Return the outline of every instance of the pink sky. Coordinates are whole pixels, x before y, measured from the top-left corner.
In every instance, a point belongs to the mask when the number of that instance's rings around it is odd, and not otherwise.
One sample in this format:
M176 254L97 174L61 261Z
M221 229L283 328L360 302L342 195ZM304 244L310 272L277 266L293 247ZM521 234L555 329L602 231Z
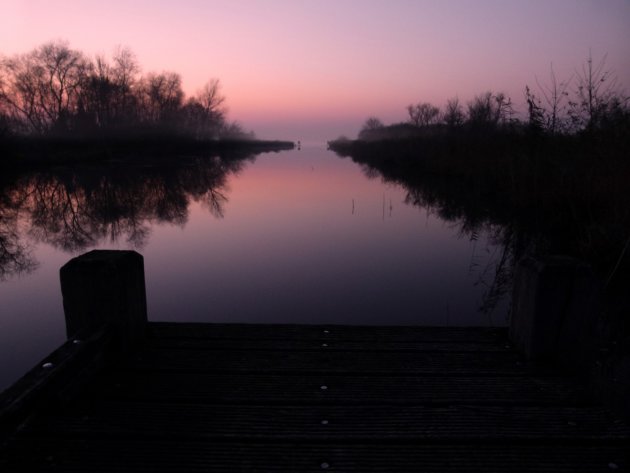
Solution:
M536 77L545 82L552 62L558 78L569 77L591 53L596 60L607 53L607 63L626 90L630 89L630 0L550 0L371 1L328 0L308 1L282 0L254 1L150 0L66 1L4 0L0 20L0 53L7 55L24 52L53 39L67 39L72 47L90 54L110 54L116 45L128 46L135 52L145 72L171 70L181 73L186 91L192 93L212 76L221 79L231 118L265 138L324 140L343 134L354 136L367 115L376 115L386 122L404 121L406 104L426 100L440 105L456 94L465 102L484 90L505 91L518 106L523 103L524 84L535 85Z

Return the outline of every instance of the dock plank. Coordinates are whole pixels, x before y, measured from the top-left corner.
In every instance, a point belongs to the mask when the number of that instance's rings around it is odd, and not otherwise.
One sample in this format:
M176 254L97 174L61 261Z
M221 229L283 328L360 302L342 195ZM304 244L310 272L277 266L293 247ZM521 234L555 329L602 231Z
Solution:
M503 473L508 472L521 473L548 472L569 473L609 473L613 471L628 471L628 452L620 446L568 446L478 445L423 445L419 444L397 445L372 443L365 445L271 443L227 443L196 441L166 441L158 442L153 439L119 437L115 438L77 438L70 441L55 439L34 445L30 439L24 439L14 446L5 468L20 465L21 469L4 471L53 472L160 472L194 473L209 472L242 472L246 473L305 472L333 471L338 472L419 473Z
M193 338L212 339L297 340L320 339L354 341L407 342L434 342L445 341L450 343L456 342L498 343L496 341L506 341L508 337L507 328L498 327L430 327L408 326L359 326L337 325L302 325L280 324L220 324L153 322L149 324L149 336L156 338Z
M273 406L188 404L181 403L114 402L101 400L76 406L61 414L52 413L39 419L24 428L23 432L32 435L128 435L161 438L229 440L255 440L330 441L337 442L380 439L445 443L463 442L474 443L517 441L524 443L541 442L549 443L549 437L553 437L553 443L598 443L609 444L627 441L630 429L602 408L455 405L439 407L398 406Z
M387 341L373 340L369 341L353 340L332 340L324 338L311 338L300 340L247 339L189 338L159 337L151 340L152 348L168 349L211 350L219 351L230 350L303 351L317 351L325 348L329 351L352 351L375 352L391 351L404 352L445 352L458 353L487 352L500 353L509 351L512 346L508 343L473 342L467 341L456 342L402 341Z
M149 347L131 361L133 367L139 370L152 370L233 372L318 373L362 373L383 374L401 373L408 374L438 374L449 373L487 375L495 374L512 375L520 375L541 371L524 361L521 356L513 352L503 353L499 356L492 352L455 353L449 352L360 352L354 351L332 352L323 347L317 350L300 352L285 350L270 351L266 350L224 350L219 354L197 349L181 350L172 350Z
M630 428L598 404L581 381L524 360L508 343L506 328L384 327L149 323L145 343L133 355L109 365L70 398L28 418L0 447L0 471L62 472L298 472L321 471L352 472L604 472L628 470Z
M541 405L584 405L590 402L584 387L578 384L567 383L566 379L557 377L474 377L452 376L445 377L407 376L355 376L305 375L215 374L193 374L170 372L151 372L119 371L102 380L102 384L93 386L97 396L114 399L147 400L151 402L166 401L238 404L250 403L261 404L341 404L345 405L364 404L390 404L441 405L457 403Z

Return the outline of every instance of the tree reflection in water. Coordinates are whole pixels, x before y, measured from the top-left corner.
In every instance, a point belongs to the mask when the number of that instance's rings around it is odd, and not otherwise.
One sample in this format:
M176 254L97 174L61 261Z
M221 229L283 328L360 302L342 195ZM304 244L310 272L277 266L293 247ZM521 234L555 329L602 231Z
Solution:
M67 252L76 252L108 242L124 241L133 248L141 249L148 243L152 223L167 223L184 226L188 219L188 209L191 201L198 202L216 218L222 218L227 201L227 176L239 173L248 160L254 160L254 156L233 158L182 158L175 162L171 160L143 161L130 164L103 164L32 172L18 176L0 188L0 279L7 279L13 275L27 273L38 267L32 253L34 244L45 243Z
M509 212L498 205L488 206L488 199L481 190L462 186L460 182L443 176L427 174L412 175L398 172L395 168L390 169L360 162L364 174L371 179L380 178L385 182L394 183L403 187L406 192L405 203L424 209L430 214L434 214L446 222L450 222L455 226L460 237L476 242L481 234L487 234L490 242L497 252L490 257L478 258L473 249L468 272L477 276L475 285L484 287L479 311L489 315L504 301L510 301L515 262L525 254L532 254L536 252L537 247L545 244L542 237L530 233L526 236L515 220L508 218ZM482 266L478 261L485 261Z
M7 280L12 274L18 274L29 273L37 267L37 263L33 260L32 253L32 246L26 243L20 238L19 217L19 213L23 197L18 192L8 192L0 194L0 281Z

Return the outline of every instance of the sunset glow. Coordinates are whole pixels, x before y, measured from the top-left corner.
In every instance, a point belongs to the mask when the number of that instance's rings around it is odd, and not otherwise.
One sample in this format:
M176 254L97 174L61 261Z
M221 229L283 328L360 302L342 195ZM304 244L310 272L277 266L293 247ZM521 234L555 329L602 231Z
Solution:
M199 1L166 2L162 1L109 2L65 1L62 8L50 2L5 0L0 21L0 53L7 55L26 52L51 39L67 39L72 47L90 54L110 54L116 45L128 46L135 52L145 72L170 70L181 73L186 91L192 94L212 76L221 79L231 120L237 120L263 138L324 139L343 134L355 135L363 119L372 114L387 122L405 120L405 106L412 102L429 101L439 105L457 94L465 102L484 90L505 91L522 109L524 85L547 79L552 62L558 78L569 78L591 53L597 59L607 54L607 64L626 88L630 81L630 3L624 0L595 1L483 1L415 2L339 1L297 2L278 0L265 2Z

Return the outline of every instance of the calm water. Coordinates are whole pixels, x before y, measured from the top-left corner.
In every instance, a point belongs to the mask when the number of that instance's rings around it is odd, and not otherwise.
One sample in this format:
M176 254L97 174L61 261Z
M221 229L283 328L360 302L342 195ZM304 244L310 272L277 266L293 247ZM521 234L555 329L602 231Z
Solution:
M368 177L359 165L316 146L306 149L259 155L256 159L224 164L214 160L212 165L192 161L177 169L162 165L142 165L131 171L111 165L106 180L98 169L74 173L62 170L54 175L27 177L3 196L3 228L20 264L28 270L19 272L9 264L0 285L0 355L3 361L0 376L0 389L8 385L65 340L65 328L57 270L72 257L94 248L135 249L144 255L149 316L154 321L281 323L463 325L506 325L506 302L490 313L478 311L491 282L501 249L494 244L487 231L466 236L457 221L444 222L429 209L405 203L406 193L400 186L383 183L378 176Z

